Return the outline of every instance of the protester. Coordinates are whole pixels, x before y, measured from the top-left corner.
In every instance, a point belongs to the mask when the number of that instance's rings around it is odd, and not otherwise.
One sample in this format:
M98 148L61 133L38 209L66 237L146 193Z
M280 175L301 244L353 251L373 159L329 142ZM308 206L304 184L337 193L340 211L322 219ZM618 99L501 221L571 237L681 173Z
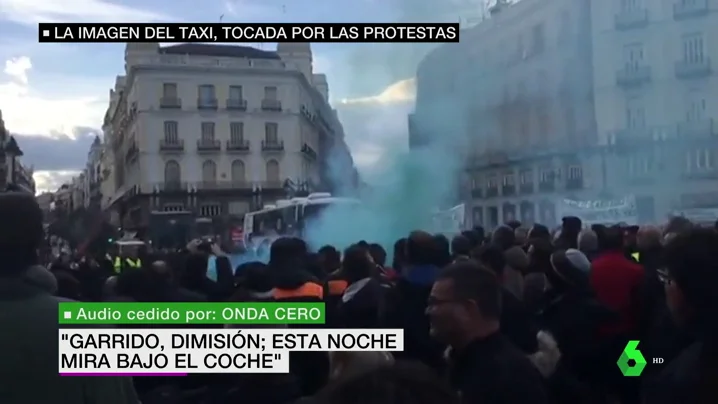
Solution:
M404 330L404 351L396 353L396 358L418 360L437 371L441 372L444 368L443 354L444 346L429 336L429 322L425 313L430 292L436 278L439 273L439 269L435 264L436 260L435 253L437 249L435 245L435 239L431 234L420 231L413 231L406 240L406 245L402 277L388 294L382 310L380 326L387 328L399 328Z
M138 400L130 377L64 377L58 374L58 303L64 300L50 295L47 290L28 282L23 279L27 269L38 264L38 254L43 238L42 213L33 196L18 192L0 194L0 259L2 266L0 273L0 343L4 350L0 364L0 402L7 404L49 403L58 404L96 403L111 404L137 404Z
M718 296L715 292L715 287L718 283L718 234L711 229L692 229L677 236L666 248L665 260L666 270L660 274L665 285L667 302L674 319L683 327L691 330L697 337L696 341L681 352L679 356L672 360L644 391L644 403L649 404L678 403L714 403L718 401L718 330Z
M589 229L584 229L579 233L577 241L577 249L580 251L591 261L597 256L599 247L598 242L598 236L593 230Z
M501 315L502 287L493 272L471 261L462 261L450 265L441 272L431 291L427 312L431 321L431 335L451 346L450 361L450 379L453 387L459 392L463 403L548 403L548 398L541 375L524 353L502 335L500 321Z
M500 291L502 308L501 315L501 331L515 345L527 353L534 353L538 348L536 337L538 331L535 326L531 313L525 305L520 301L518 297L506 287L505 280L507 265L504 253L495 245L490 244L480 248L474 255L474 259L495 275L502 286Z

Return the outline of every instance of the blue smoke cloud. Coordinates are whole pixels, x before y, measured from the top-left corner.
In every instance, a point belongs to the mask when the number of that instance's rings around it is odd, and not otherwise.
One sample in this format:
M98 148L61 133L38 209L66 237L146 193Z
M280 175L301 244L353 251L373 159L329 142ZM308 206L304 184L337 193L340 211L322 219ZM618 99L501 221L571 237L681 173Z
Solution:
M456 203L458 175L463 164L463 152L465 144L465 118L458 99L437 100L432 102L420 119L414 121L412 129L424 135L424 146L406 151L406 145L390 143L383 146L388 151L370 177L364 178L369 189L359 194L361 205L357 207L335 205L328 208L312 223L307 227L305 238L314 249L326 244L342 249L360 240L379 243L390 253L395 240L407 236L413 229L434 230L431 213L438 208L446 208ZM345 185L336 196L355 196L352 187L347 183L343 163L332 154L329 161L332 172L341 174Z

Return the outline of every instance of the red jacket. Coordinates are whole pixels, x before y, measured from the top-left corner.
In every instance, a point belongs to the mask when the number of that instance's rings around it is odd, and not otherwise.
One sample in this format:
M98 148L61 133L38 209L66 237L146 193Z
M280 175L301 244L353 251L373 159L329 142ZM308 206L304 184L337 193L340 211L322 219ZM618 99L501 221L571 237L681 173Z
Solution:
M632 334L637 330L639 307L638 302L640 302L639 295L644 276L644 270L642 266L626 258L621 251L604 253L593 261L590 276L591 284L596 294L597 299L604 305L619 315L619 321L603 326L600 331L603 336L610 336L620 334Z

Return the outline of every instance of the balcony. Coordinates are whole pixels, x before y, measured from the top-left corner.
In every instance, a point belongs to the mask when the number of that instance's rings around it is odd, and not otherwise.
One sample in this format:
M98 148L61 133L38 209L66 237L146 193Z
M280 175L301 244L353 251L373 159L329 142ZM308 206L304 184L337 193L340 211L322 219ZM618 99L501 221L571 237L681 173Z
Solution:
M566 179L566 190L580 190L584 188L584 185L583 176L581 175L576 177Z
M498 187L488 187L486 190L486 197L489 198L498 197L499 194Z
M673 6L673 16L674 20L678 21L693 18L701 17L707 15L709 12L708 0L694 0L690 1L682 0L678 0Z
M283 152L284 150L284 142L282 141L271 141L263 140L261 143L261 147L263 152Z
M263 99L261 102L261 109L264 111L271 111L278 112L282 111L282 106L281 101L277 100L269 99Z
M675 74L678 79L686 79L703 78L709 76L712 72L712 66L710 58L705 58L699 61L679 61L675 63Z
M226 108L227 110L236 111L246 111L247 109L247 101L244 99L238 99L228 98L226 101Z
M176 139L172 140L162 139L159 143L159 148L160 152L169 153L176 153L184 151L184 139Z
M301 148L301 151L303 155L311 160L316 160L318 156L316 151L310 146L308 144L304 143Z
M511 184L512 185L503 185L502 188L502 195L505 196L511 196L516 195L516 189L515 185Z
M181 109L182 107L182 103L180 98L176 97L173 97L165 96L160 98L160 108L163 109Z
M677 129L679 138L703 138L712 136L718 134L713 119L705 119L679 123Z
M532 194L534 191L534 187L533 182L525 182L520 184L519 188L519 192L522 194Z
M651 81L651 68L647 66L632 66L619 69L616 73L616 84L621 87L626 88L630 88L639 87Z
M197 152L219 152L221 149L221 143L219 140L209 139L199 139L197 142Z
M200 110L217 110L218 108L218 102L216 98L198 98L197 101L197 109Z
M242 153L250 151L250 143L248 140L240 139L233 140L228 140L226 143L226 148L227 152Z
M483 197L483 190L480 188L475 188L471 190L471 197L474 199L479 199Z
M556 185L554 181L540 181L538 187L540 192L554 192L556 189Z
M616 14L614 20L614 25L615 29L620 31L634 29L638 29L647 26L649 21L648 14L648 10L644 8L640 9L634 10L624 10Z
M634 128L626 128L615 131L611 136L609 142L620 151L627 151L627 148L631 148L640 147L648 141L652 141L654 138L654 134L652 129L647 127L638 127Z
M156 184L156 188L158 192L182 192L186 191L187 187L187 183L180 181L167 181Z

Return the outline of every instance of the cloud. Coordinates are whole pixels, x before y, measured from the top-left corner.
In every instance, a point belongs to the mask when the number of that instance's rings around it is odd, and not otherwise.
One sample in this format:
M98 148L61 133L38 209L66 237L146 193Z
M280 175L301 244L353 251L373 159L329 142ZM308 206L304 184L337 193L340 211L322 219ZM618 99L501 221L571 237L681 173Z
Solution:
M118 5L108 1L100 0L70 0L65 2L50 0L0 0L0 18L24 25L34 25L39 22L122 22L129 23L133 22L166 21L172 20L168 15L135 7Z
M346 140L358 169L365 175L376 170L383 160L401 150L406 150L408 143L408 132L407 115L413 107L411 102L387 104L367 102L340 104L336 106L337 112L345 130Z
M72 178L80 173L80 171L72 170L65 171L37 171L32 175L36 183L36 193L49 192L54 192L63 184L69 182Z
M43 171L59 171L78 170L84 167L90 147L95 136L94 130L90 128L85 130L77 129L75 139L59 134L52 138L40 136L31 136L14 134L24 154L21 161L26 165L33 165L36 170Z
M392 84L379 94L374 96L347 99L343 99L339 102L342 104L385 104L408 103L414 101L416 93L416 89L415 78L405 79Z
M243 20L250 20L261 19L265 21L276 21L277 17L282 16L285 12L287 8L283 5L274 5L247 0L225 0L223 3L224 9L228 16L239 18Z
M22 84L27 86L28 82L27 72L32 68L32 64L29 57L24 56L22 57L15 58L6 61L5 66L4 73L14 78Z
M107 101L98 97L96 91L91 95L76 94L72 92L67 92L61 96L51 97L41 94L35 91L28 80L28 72L33 68L30 58L22 56L6 61L5 73L11 77L10 81L4 82L0 81L0 105L7 128L15 133L54 137L61 133L74 139L76 127L97 127L101 122L107 106Z

